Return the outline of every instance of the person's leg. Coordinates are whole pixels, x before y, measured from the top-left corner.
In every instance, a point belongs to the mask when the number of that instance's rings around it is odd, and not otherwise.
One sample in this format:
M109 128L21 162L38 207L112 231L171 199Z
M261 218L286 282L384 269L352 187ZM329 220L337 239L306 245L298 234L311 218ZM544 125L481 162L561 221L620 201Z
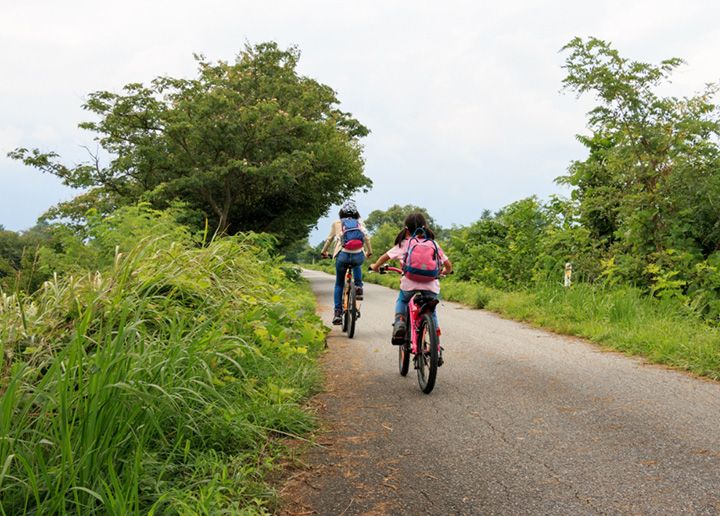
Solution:
M399 293L397 301L396 300L395 311L397 313L401 313L405 314L407 312L408 306L409 301L414 293L413 291L402 291L402 289Z
M355 283L357 287L361 287L363 286L362 275L362 264L358 265L353 268L353 274L355 279Z
M365 260L363 253L351 253L354 265L353 270L353 274L355 282L356 288L357 300L363 300L364 296L363 288L362 273L362 266Z
M393 329L392 344L401 344L405 336L407 329L407 310L409 301L414 293L413 291L403 291L401 290L396 301L395 314L395 321L393 325Z
M362 270L362 266L365 260L363 253L357 253L357 257L355 260L355 266L353 270L354 280L355 278L355 283L357 287L363 287L363 282L362 278L363 274Z
M345 263L341 257L342 253L340 253L337 258L335 263L336 271L336 281L334 289L334 313L333 324L341 324L342 302L342 293L344 285Z

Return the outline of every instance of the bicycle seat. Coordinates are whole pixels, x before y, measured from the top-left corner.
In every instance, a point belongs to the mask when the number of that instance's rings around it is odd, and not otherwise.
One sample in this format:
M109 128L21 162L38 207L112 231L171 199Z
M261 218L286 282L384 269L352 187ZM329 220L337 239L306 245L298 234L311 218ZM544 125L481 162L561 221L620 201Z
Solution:
M428 304L434 301L435 301L437 305L437 299L435 299L431 296L423 293L416 293L414 296L414 301L417 306L420 306Z

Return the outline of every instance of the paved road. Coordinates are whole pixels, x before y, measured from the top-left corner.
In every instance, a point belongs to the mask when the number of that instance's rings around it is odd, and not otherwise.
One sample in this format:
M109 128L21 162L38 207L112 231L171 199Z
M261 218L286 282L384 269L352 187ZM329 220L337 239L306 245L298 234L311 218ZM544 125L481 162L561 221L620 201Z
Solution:
M329 427L307 459L312 469L286 488L296 501L284 514L365 515L720 515L720 385L602 350L577 339L559 336L448 302L438 308L446 363L440 370L435 390L429 395L421 394L413 371L404 379L397 372L397 350L388 342L396 292L368 283L355 338L350 340L335 328L328 338L327 392L318 399ZM308 270L325 324L330 325L333 277Z

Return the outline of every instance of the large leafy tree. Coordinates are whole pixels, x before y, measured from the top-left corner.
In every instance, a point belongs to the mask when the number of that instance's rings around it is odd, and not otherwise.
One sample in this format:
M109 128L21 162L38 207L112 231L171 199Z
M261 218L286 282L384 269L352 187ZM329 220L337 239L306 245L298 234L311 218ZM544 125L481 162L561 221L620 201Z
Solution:
M589 150L588 159L572 163L567 175L558 180L574 187L573 198L579 204L580 222L588 229L590 237L603 244L608 254L627 264L626 273L641 281L650 264L657 265L673 256L695 256L694 260L705 258L717 251L720 244L720 210L717 201L720 194L720 151L717 138L720 132L717 107L711 101L718 88L710 83L701 93L689 98L662 97L656 92L683 62L678 58L665 60L655 65L623 59L607 42L592 38L585 41L577 37L562 49L569 52L565 66L567 73L563 87L581 94L593 93L599 104L588 113L591 135L577 137Z
M60 163L56 154L18 148L11 156L62 178L69 186L90 189L80 197L55 209L50 215L81 219L89 206L109 212L120 206L146 201L161 209L180 201L191 210L190 220L201 226L208 219L212 229L229 234L249 230L276 234L283 244L303 239L332 204L372 185L363 172L362 148L358 141L370 131L350 115L339 110L336 94L330 87L296 73L300 52L293 47L283 51L273 42L245 47L234 63L210 63L198 55L199 73L195 79L156 78L149 86L129 83L121 94L102 91L91 94L83 108L97 115L100 121L84 123L80 126L96 133L99 144L112 158L108 166L100 166L100 158L70 169Z
M405 217L410 214L419 212L424 214L431 229L436 232L439 228L432 217L428 213L426 209L411 204L402 206L396 204L385 210L375 210L370 213L364 221L369 232L374 232L384 224L388 224L396 228L396 234L403 227Z

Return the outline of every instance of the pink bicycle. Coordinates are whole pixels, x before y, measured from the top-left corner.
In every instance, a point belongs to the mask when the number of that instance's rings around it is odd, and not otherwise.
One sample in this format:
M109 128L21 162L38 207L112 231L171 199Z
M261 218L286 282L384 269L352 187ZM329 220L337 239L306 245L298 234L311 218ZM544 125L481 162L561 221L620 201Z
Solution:
M442 363L439 333L433 314L439 301L426 294L418 292L411 299L408 305L408 328L403 343L398 346L399 352L399 371L402 376L407 376L411 355L416 370L420 388L424 394L428 394L433 390L437 375L437 369ZM380 273L393 272L402 274L403 270L385 265L380 267Z

